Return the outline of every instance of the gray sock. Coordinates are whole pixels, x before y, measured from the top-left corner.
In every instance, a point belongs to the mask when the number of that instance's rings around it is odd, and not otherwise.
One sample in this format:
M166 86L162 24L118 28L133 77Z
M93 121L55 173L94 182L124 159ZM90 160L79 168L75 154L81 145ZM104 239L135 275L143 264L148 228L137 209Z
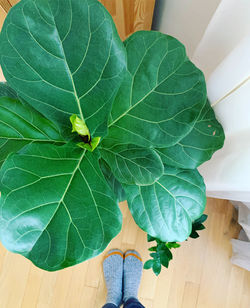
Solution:
M123 253L119 250L116 249L114 250L109 251L103 262L103 267L104 277L106 282L107 292L107 298L106 303L112 303L119 307L122 302L122 292L123 270Z
M125 302L130 298L137 298L138 294L138 291L141 279L142 273L143 264L139 253L135 251L132 250L125 252L123 269L124 281L124 290L123 301Z

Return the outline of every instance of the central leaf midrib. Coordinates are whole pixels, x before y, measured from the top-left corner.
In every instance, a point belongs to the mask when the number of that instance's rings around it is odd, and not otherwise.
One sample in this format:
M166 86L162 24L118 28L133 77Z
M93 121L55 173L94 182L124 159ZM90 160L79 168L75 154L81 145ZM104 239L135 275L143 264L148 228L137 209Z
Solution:
M152 90L137 102L121 115L115 120L108 125L108 127L110 127L122 118L127 115L130 111L147 98L150 94L154 92L154 90L158 87L164 82L169 79L172 75L176 73L178 70L183 64L186 60L186 57L182 63L170 74L162 81L156 85L156 86L152 88ZM131 86L132 88L132 83ZM133 88L132 91L133 93ZM133 77L135 77L134 75Z
M167 191L168 194L169 192L170 197L171 195L174 200L175 208L175 214L176 212L177 214L176 203L178 203L187 215L189 218L191 222L192 220L189 214L182 204L178 201L176 197L163 185L158 181L155 182L160 186L166 191Z
M66 195L70 186L77 171L78 170L83 158L84 158L86 151L85 149L84 151L80 158L79 157L79 161L76 166L72 173L72 175L69 181L61 198L58 202L58 204L48 223L46 225L42 230L40 230L41 232L39 236L36 240L33 246L30 250L31 251L32 251L34 247L42 235L44 231L48 228L49 224L51 223L57 212L59 207L62 203L63 202ZM66 204L64 203L65 204L64 206L66 207Z
M49 5L48 5L50 9L51 15L53 19L55 27L59 40L61 47L61 51L62 49L63 56L65 60L64 63L65 61L66 68L68 72L69 76L70 77L73 89L75 98L77 103L81 119L85 122L81 107L80 101L78 96L77 93L74 81L73 76L68 64L64 49L62 40L59 33L58 28L56 24L54 15L53 15L51 7L49 2Z

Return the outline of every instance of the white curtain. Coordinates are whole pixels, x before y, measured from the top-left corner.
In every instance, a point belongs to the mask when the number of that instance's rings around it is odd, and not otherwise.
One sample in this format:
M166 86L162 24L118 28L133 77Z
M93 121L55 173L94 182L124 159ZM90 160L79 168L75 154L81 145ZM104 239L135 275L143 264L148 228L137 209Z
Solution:
M156 29L166 33L175 36L186 45L188 54L192 60L204 73L207 81L208 97L219 121L223 125L226 137L224 148L214 154L211 160L202 165L199 169L205 180L208 196L238 201L236 203L239 209L239 222L245 231L241 233L239 240L232 240L234 256L231 261L250 270L250 136L250 0L166 0L156 11Z

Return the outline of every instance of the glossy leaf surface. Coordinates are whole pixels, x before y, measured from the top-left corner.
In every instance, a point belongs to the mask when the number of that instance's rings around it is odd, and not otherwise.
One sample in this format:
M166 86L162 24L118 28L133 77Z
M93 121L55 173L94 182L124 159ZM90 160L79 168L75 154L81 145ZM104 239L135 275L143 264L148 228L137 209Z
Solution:
M1 242L11 251L19 253L30 259L38 267L51 271L61 269L81 262L102 252L113 237L117 235L121 228L121 214L113 193L103 176L99 166L97 152L91 153L78 147L74 147L72 144L63 146L33 144L26 147L21 153L10 155L3 165L0 175L1 181Z
M0 47L1 63L5 78L13 89L31 105L48 118L54 121L63 129L71 126L69 119L71 115L75 114L85 120L92 135L101 136L106 134L108 118L114 97L121 83L124 69L126 64L124 48L115 28L111 17L104 7L96 0L23 0L11 9L5 20L1 34L1 43Z
M168 167L165 167L164 174L161 178L152 185L144 186L135 186L123 185L125 189L130 210L137 224L150 235L164 242L168 242L183 241L187 239L192 229L192 222L199 217L200 217L204 210L206 201L205 190L205 186L202 178L197 170L185 170Z
M17 93L5 82L0 82L0 97L10 97L8 98L18 99Z
M99 162L101 169L106 180L110 185L116 197L118 202L121 202L126 200L126 195L124 190L120 182L115 178L106 162L102 159L100 159Z
M119 144L115 146L108 147L104 141L100 150L102 158L106 161L115 177L119 182L126 184L133 185L144 185L153 184L163 173L163 165L159 155L152 149L142 148L135 145Z
M140 31L135 33L125 41L125 46L127 51L128 63L128 72L118 93L113 106L109 125L110 129L109 133L109 137L126 143L131 143L145 147L164 147L174 145L186 135L189 133L199 115L201 109L204 105L206 101L206 88L203 73L187 58L184 46L176 39L158 32Z
M217 120L215 116L214 112L210 105L209 100L201 111L200 115L194 127L190 133L175 145L171 147L158 149L157 150L161 157L163 162L168 165L175 167L187 169L192 169L196 168L204 162L210 159L215 151L219 150L223 146L225 137L223 129L221 125Z
M48 120L27 104L21 103L19 100L2 96L4 97L0 97L0 165L1 165L9 153L16 152L26 145L33 142L48 143L55 143L62 144L65 142L55 126Z

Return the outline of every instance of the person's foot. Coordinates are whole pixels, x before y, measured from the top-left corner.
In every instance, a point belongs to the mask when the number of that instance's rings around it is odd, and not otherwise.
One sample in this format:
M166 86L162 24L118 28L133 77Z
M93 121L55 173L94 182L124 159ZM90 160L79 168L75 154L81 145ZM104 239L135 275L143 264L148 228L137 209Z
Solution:
M138 252L133 250L130 250L125 253L124 258L123 272L124 278L124 287L123 292L124 290L123 301L125 302L130 298L136 298L137 300L139 286L140 284L142 273L143 265L142 260L139 253Z
M111 303L119 307L121 305L122 301L122 292L123 270L123 252L117 249L115 249L108 252L103 262L103 267L104 277L106 282L107 292L107 298L106 302Z

